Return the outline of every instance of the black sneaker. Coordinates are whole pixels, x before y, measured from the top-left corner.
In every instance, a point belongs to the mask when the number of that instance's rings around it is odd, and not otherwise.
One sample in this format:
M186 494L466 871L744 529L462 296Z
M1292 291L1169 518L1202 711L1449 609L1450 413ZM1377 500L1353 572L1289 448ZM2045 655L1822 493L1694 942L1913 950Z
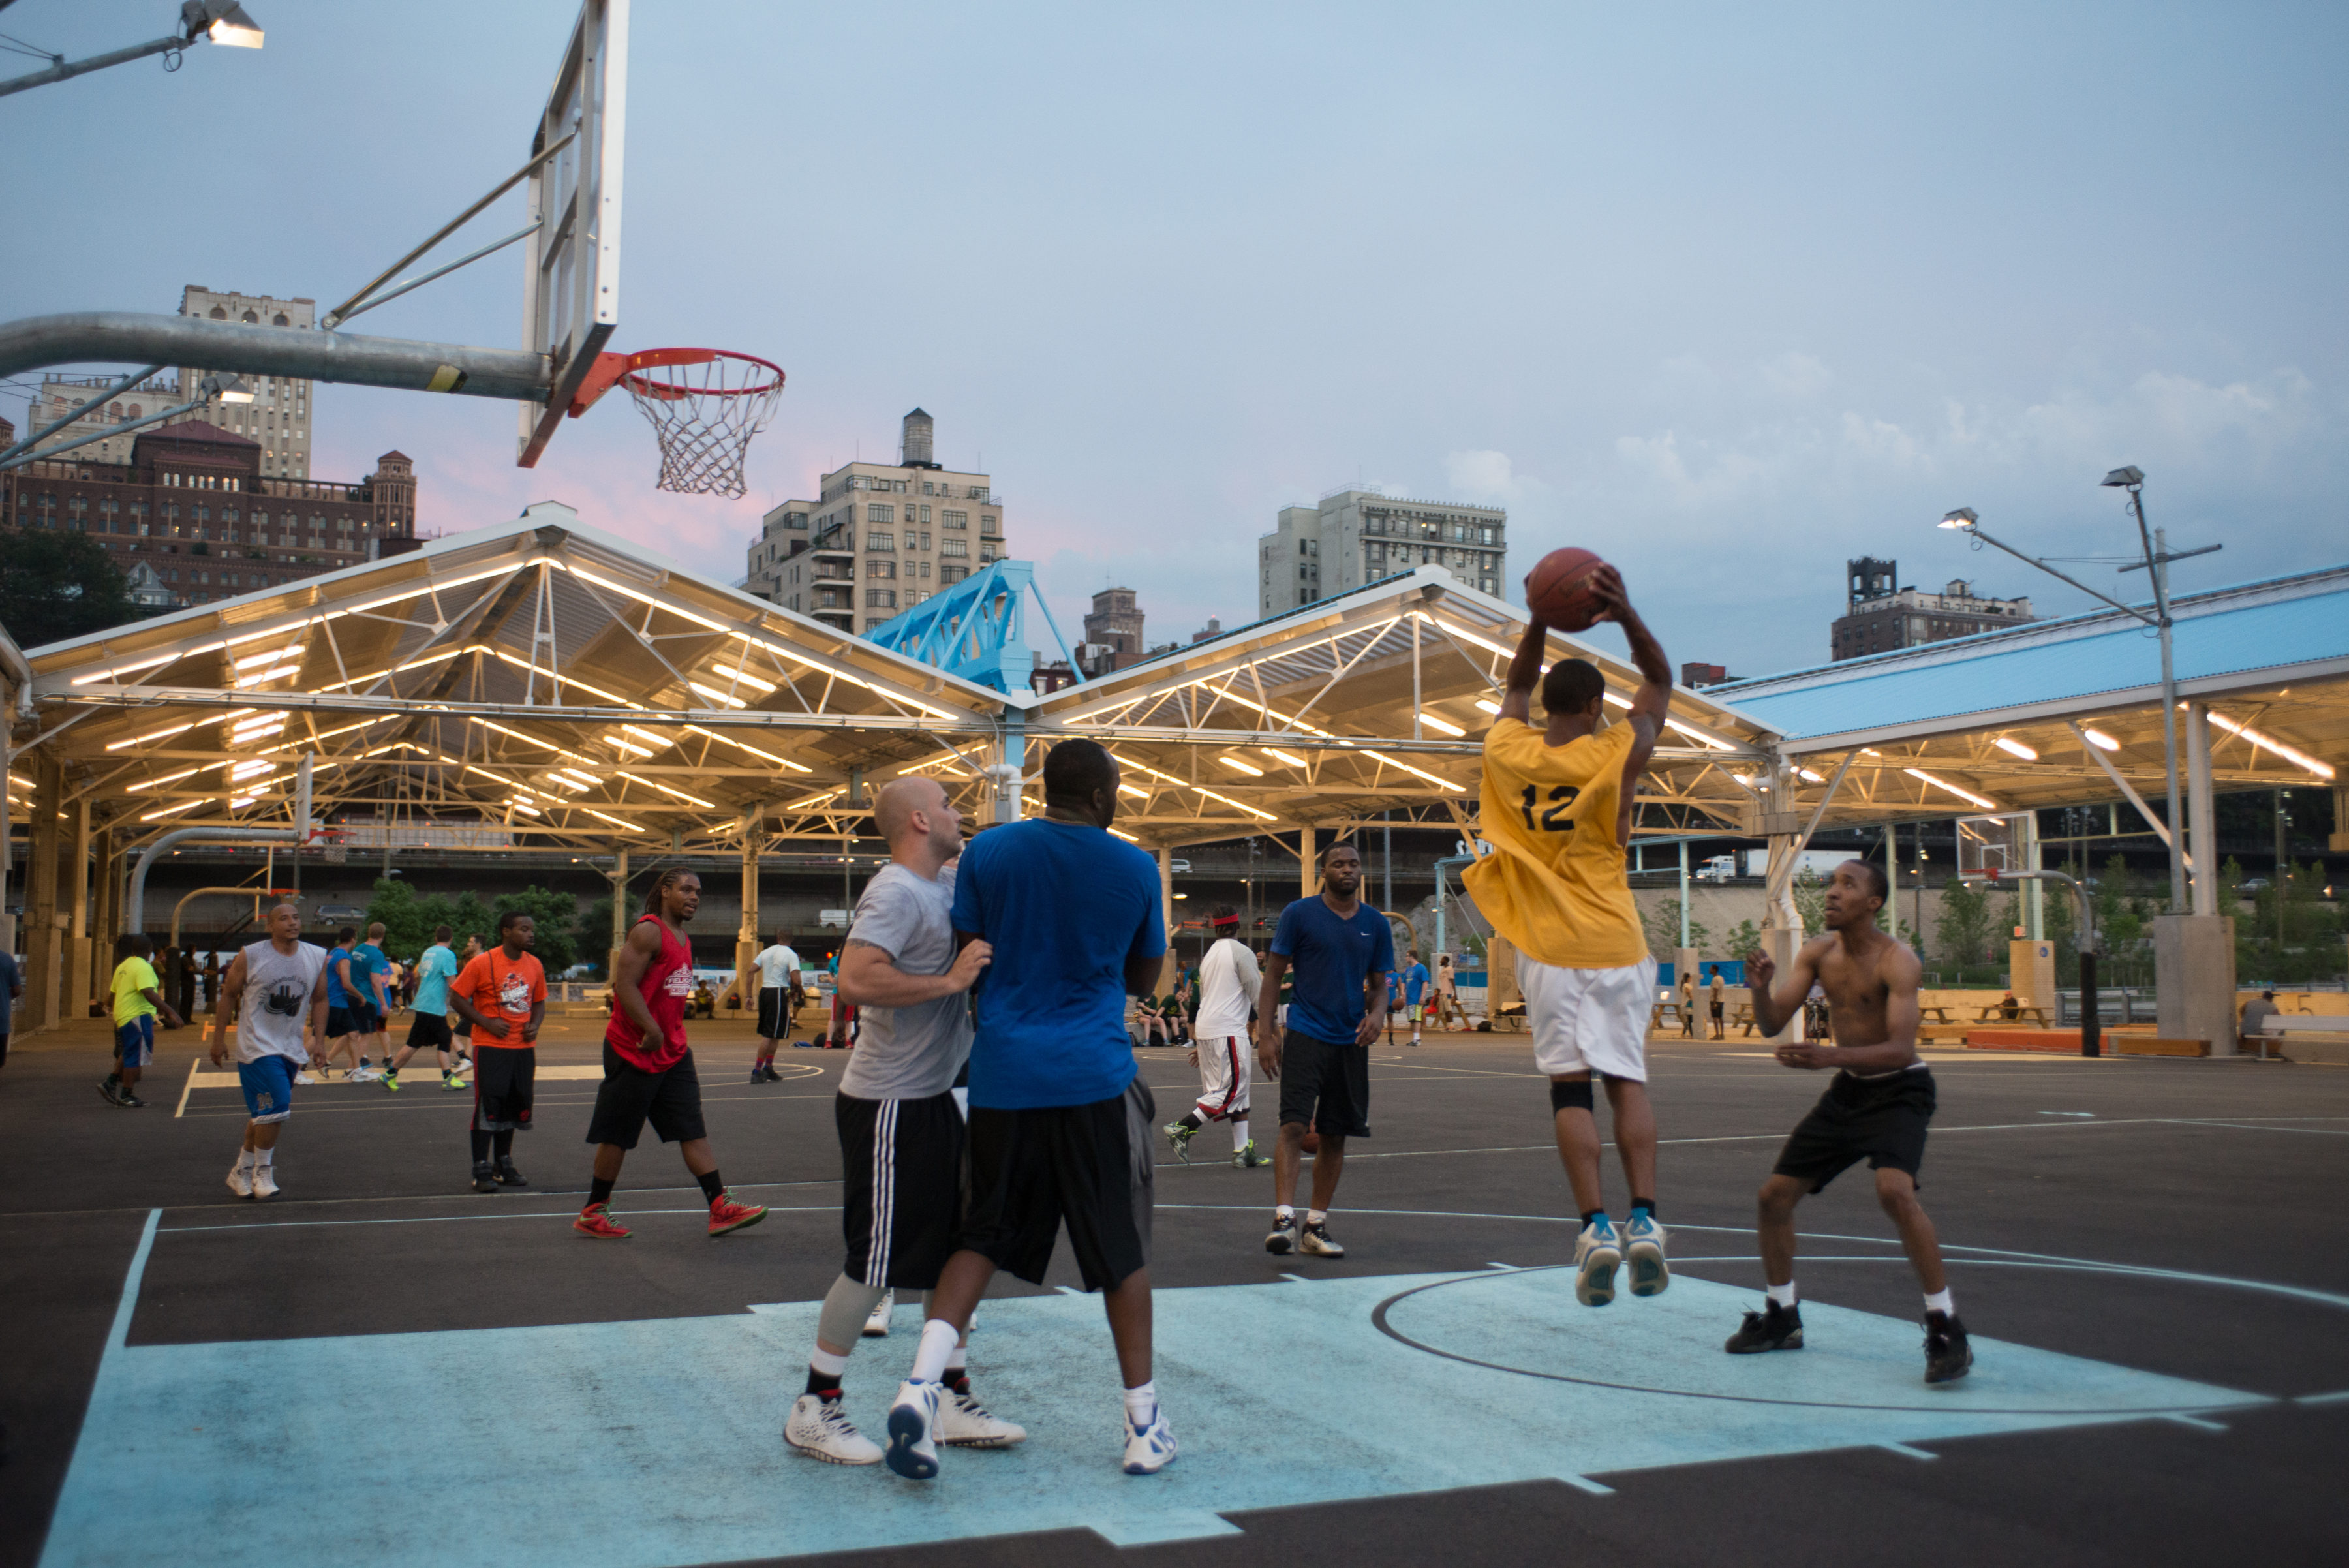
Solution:
M128 1086L119 1090L115 1098L116 1104L126 1108L143 1108L147 1103L136 1096Z
M1298 1238L1298 1225L1294 1215L1278 1215L1265 1241L1266 1251L1275 1255L1288 1255L1295 1249Z
M530 1183L520 1174L510 1157L497 1160L493 1173L494 1179L500 1185L514 1188L527 1187Z
M497 1189L491 1164L486 1161L478 1161L473 1164L471 1183L473 1190L478 1193L491 1193Z
M122 1093L116 1079L110 1077L98 1084L98 1091L108 1103L120 1106L123 1103Z
M763 1064L754 1064L750 1074L749 1082L754 1085L765 1082L766 1070Z
M1783 1306L1774 1301L1767 1301L1764 1312L1746 1312L1741 1328L1725 1342L1724 1348L1728 1353L1741 1355L1779 1350L1798 1350L1804 1347L1803 1329L1798 1306Z
M1932 1310L1925 1314L1925 1349L1927 1360L1925 1381L1930 1386L1954 1382L1968 1376L1972 1360L1967 1331L1957 1316Z

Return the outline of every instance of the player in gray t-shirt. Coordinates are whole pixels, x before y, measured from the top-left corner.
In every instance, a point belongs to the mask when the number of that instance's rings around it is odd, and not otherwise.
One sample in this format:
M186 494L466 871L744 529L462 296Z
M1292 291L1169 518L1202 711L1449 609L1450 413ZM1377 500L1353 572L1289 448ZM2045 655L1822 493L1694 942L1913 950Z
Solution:
M905 774L884 787L874 801L876 825L890 845L891 861L871 881L858 904L839 969L839 994L860 1010L861 1032L836 1096L835 1117L843 1151L845 1265L824 1298L806 1386L783 1428L787 1443L809 1456L844 1465L877 1463L884 1450L856 1430L842 1406L842 1378L850 1352L894 1287L929 1292L954 1245L960 1220L965 1121L951 1088L969 1053L972 1033L967 994L992 958L990 944L975 940L957 950L949 915L955 881L949 863L961 850L960 818L937 780ZM991 1416L969 1393L966 1339L950 1362L936 1423L936 1440L973 1447L1005 1447L1025 1438L1023 1428Z

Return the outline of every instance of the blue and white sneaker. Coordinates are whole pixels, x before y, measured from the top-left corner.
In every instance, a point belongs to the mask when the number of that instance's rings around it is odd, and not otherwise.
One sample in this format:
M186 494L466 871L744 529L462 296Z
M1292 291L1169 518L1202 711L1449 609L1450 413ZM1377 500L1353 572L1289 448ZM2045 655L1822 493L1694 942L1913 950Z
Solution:
M1665 1252L1666 1231L1648 1212L1635 1210L1630 1219L1620 1228L1619 1237L1630 1276L1630 1293L1637 1297L1659 1295L1668 1288L1671 1277Z
M885 1457L890 1469L905 1479L928 1480L936 1477L938 1468L935 1438L941 1387L936 1382L905 1381L887 1416L888 1443Z
M1154 1407L1149 1425L1137 1429L1129 1414L1123 1415L1125 1439L1122 1469L1128 1475L1155 1474L1176 1458L1179 1449L1161 1403Z
M1603 1216L1582 1228L1577 1239L1573 1262L1577 1271L1576 1297L1582 1305L1597 1307L1610 1303L1614 1296L1614 1277L1623 1260L1620 1237L1611 1220Z

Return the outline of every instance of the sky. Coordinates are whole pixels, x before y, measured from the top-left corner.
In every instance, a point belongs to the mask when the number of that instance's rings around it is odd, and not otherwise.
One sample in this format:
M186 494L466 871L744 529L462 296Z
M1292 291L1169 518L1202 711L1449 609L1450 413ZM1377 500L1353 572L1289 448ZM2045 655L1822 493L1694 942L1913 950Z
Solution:
M2225 544L2172 576L2182 592L2349 561L2349 95L2339 88L2349 10L2325 4L1850 5L829 5L635 0L617 348L731 347L782 364L790 381L736 502L659 493L651 431L619 396L565 426L536 470L517 470L511 404L336 386L317 395L313 474L357 480L392 447L417 458L425 532L487 525L546 498L719 580L737 580L761 514L851 457L895 459L899 416L917 404L936 417L940 460L992 473L1013 556L1031 559L1063 628L1112 581L1138 587L1153 642L1256 618L1256 541L1282 508L1350 484L1509 508L1512 576L1566 544L1613 560L1671 656L1754 676L1826 661L1847 556L1890 556L1920 588L1960 577L2056 614L2090 607L2086 596L1932 524L1954 506L2032 555L2117 556L2135 536L2107 469L2141 466L2148 514L2178 546ZM0 99L0 320L77 309L175 310L183 284L338 301L523 163L577 4L250 0L264 49L191 48L174 75L152 58ZM353 330L505 348L520 341L518 247L369 314ZM167 0L22 0L0 13L0 31L75 58L168 31ZM437 254L447 259L521 226L516 192ZM2115 592L2141 580L2091 564L2065 568Z

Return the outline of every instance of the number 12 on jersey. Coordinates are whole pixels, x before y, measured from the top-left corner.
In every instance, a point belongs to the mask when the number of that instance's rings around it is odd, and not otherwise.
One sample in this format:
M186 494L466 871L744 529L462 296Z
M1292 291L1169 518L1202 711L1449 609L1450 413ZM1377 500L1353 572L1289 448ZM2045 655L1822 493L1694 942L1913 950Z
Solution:
M1560 784L1550 789L1547 797L1552 804L1536 818L1536 808L1538 803L1537 786L1527 784L1521 792L1521 810L1527 831L1570 832L1574 826L1573 820L1561 817L1561 814L1568 810L1580 793L1577 786Z

